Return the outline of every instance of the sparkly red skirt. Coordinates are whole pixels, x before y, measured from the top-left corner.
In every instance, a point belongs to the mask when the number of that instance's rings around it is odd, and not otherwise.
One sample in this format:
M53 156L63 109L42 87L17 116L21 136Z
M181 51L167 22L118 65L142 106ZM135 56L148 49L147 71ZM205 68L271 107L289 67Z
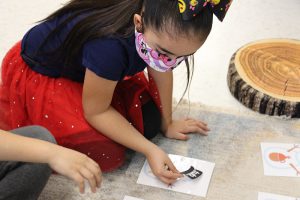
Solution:
M58 144L84 153L96 161L100 166L103 171L111 171L122 165L125 157L125 147L116 143L91 127L84 118L82 104L82 84L63 78L53 78L39 74L29 68L20 55L21 46L18 42L7 54L4 59L2 65L2 82L0 82L0 129L9 130L28 125L41 125L48 129L54 136L57 140ZM141 106L152 98L160 109L160 103L157 90L154 82L152 78L147 79L143 73L139 73L131 77L120 81L116 87L112 102L112 106L120 113L139 131L143 134L143 122Z

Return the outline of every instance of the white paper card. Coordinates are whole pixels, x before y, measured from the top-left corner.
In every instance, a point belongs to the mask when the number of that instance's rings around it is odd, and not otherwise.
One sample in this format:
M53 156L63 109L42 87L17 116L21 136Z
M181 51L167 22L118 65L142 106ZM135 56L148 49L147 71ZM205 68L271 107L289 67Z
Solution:
M141 199L129 196L125 196L123 200L144 200L142 199Z
M259 192L258 195L258 200L300 200L300 199L293 197L279 195L268 193Z
M263 162L264 170L264 175L269 176L279 176L296 177L300 177L300 144L294 144L272 143L261 143L262 158Z
M175 166L180 172L188 170L192 165L196 169L202 171L203 173L201 176L195 179L191 179L185 176L177 181L171 186L169 186L158 179L152 172L147 160L146 160L138 178L137 183L170 190L184 193L204 197L206 197L207 192L212 174L214 169L215 163L213 163L201 160L175 155L169 154L169 156Z

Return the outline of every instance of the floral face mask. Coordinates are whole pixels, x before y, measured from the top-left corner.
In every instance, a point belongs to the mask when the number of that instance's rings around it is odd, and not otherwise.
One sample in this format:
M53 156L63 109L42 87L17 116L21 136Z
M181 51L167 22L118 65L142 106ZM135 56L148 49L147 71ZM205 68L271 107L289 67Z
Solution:
M140 57L152 68L157 71L164 72L169 71L173 69L179 65L186 57L185 56L179 57L175 59L172 59L167 56L156 51L150 48L145 41L143 34L136 31L135 32L135 39L136 49Z

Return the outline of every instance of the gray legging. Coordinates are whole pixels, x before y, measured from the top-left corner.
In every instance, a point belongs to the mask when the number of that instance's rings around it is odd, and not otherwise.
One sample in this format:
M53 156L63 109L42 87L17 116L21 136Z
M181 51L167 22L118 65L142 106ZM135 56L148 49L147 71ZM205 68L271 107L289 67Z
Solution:
M40 194L47 182L52 171L50 167L46 164L29 163L19 162L0 162L0 200L33 200L38 198ZM17 129L10 131L13 133L24 136L43 140L51 142L56 143L54 138L46 129L39 126L30 126L26 127Z

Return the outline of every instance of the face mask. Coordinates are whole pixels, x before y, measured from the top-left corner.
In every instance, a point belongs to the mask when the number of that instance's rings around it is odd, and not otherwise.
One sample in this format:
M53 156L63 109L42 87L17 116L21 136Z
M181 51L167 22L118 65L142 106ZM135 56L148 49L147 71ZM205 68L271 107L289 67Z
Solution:
M146 43L143 34L136 31L135 32L135 39L136 49L139 55L149 66L157 71L164 72L171 70L178 66L185 58L186 57L179 57L175 59L172 59L165 55L157 52L149 47Z

